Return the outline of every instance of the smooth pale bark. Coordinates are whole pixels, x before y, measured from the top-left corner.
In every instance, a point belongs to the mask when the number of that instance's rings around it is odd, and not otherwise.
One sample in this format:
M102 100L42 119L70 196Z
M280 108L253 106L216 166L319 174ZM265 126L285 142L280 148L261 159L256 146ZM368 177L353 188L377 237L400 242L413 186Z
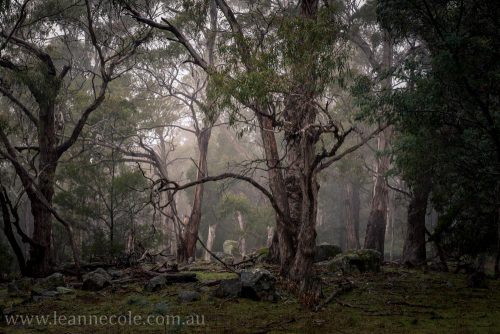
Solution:
M205 252L204 259L206 261L211 261L211 256L209 252L208 251L209 251L213 251L213 246L215 239L216 234L216 230L217 224L212 224L214 225L209 225L207 239L206 246L208 250L207 252L206 250Z
M273 239L274 233L274 227L270 226L267 226L267 234L266 247L271 247Z
M346 212L346 246L348 250L356 249L360 249L359 232L359 226L360 218L359 220L360 210L360 202L359 183L350 181L345 184L346 202L345 200L346 206L345 208Z
M246 229L247 225L245 221L241 212L237 210L236 215L241 234L238 241L239 243L239 252L242 258L245 258L247 253L246 244Z
M127 235L126 250L126 254L130 255L134 252L135 248L134 246L135 242L135 238L134 233L133 231L129 231Z
M427 207L430 190L430 186L423 185L414 189L408 206L407 221L407 230L404 245L402 261L403 264L414 266L418 266L425 264L426 258L426 221Z

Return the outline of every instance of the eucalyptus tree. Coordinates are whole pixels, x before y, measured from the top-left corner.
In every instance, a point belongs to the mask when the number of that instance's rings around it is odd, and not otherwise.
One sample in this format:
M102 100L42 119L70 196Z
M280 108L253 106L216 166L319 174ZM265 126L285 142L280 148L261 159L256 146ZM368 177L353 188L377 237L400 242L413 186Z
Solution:
M33 276L43 276L50 273L53 263L51 259L51 246L52 216L65 225L70 232L70 226L55 211L52 206L55 189L57 167L62 157L76 142L89 117L104 101L109 84L131 66L130 58L148 35L145 29L134 27L132 22L120 17L120 11L109 1L90 1L62 2L49 7L42 1L26 0L20 3L12 2L7 10L2 12L1 24L0 91L11 107L2 111L2 125L0 129L0 140L3 146L0 155L12 165L29 199L34 220L34 235L24 240L30 244L30 255L25 267L25 274ZM76 105L72 97L77 89L81 89L85 106ZM86 52L89 57L82 57Z
M270 192L248 177L231 173L225 173L183 185L172 184L166 188L179 190L198 183L218 180L229 177L237 178L249 182L266 194L277 214L277 235L281 273L300 284L304 302L312 302L318 297L317 285L313 277L313 261L316 235L315 230L318 188L317 177L320 172L364 144L369 136L343 151L340 150L346 138L357 130L335 120L333 116L334 97L329 96L331 84L341 84L348 53L343 27L335 13L335 7L305 0L280 6L267 2L256 2L241 4L237 11L225 0L216 0L217 6L222 15L220 26L226 38L219 43L219 50L225 51L224 63L213 66L194 48L191 39L184 34L181 25L177 24L174 14L158 18L153 13L139 6L125 5L130 15L139 21L164 31L169 39L182 45L190 57L189 61L204 69L213 81L219 104L232 111L235 118L243 107L253 111L255 124L260 131L264 152ZM283 130L286 156L290 155L285 164L279 150L275 133Z
M394 51L393 40L388 31L381 29L376 16L376 1L369 1L362 4L354 2L352 6L346 6L347 19L349 28L349 39L364 56L364 61L368 66L365 74L373 80L373 89L377 94L384 95L390 94L392 87L392 70L394 62ZM370 213L364 243L364 248L376 249L384 255L384 249L389 189L387 184L386 175L390 167L390 146L393 129L387 122L388 104L371 105L370 116L379 124L386 128L377 136L377 147L378 153L375 160L374 173L374 182Z
M208 176L207 154L213 127L217 121L219 114L214 107L213 96L210 92L212 84L208 81L206 73L201 69L188 63L182 63L185 52L179 52L175 47L171 47L169 52L154 45L155 51L143 60L140 67L143 72L155 82L151 85L146 84L146 88L158 96L174 98L184 107L179 112L180 123L191 123L187 126L180 124L171 124L171 127L191 133L196 137L198 152L198 157L195 162L197 170L196 181ZM197 3L187 3L178 1L167 4L156 3L146 3L146 9L164 11L164 16L173 13L183 13L178 15L179 24L183 23L186 28L184 32L191 39L194 48L200 51L206 61L207 66L217 66L218 55L215 49L217 37L217 13L215 1L205 1ZM200 182L195 187L191 211L186 225L178 236L177 255L178 260L184 262L195 258L196 246L201 220L204 191L204 184ZM158 36L157 44L170 40L163 36ZM172 198L168 202L173 203Z
M126 147L132 147L135 143L135 139L144 118L150 118L154 113L141 113L130 98L133 87L131 83L132 79L131 75L123 75L120 79L113 81L110 85L111 94L89 118L86 128L82 131L79 141L80 145L75 145L67 154L68 159L59 167L57 175L59 188L54 201L64 217L72 217L71 221L78 222L79 238L86 249L102 249L100 256L107 260L123 256L125 252L125 239L129 241L132 250L136 240L140 240L141 235L136 231L143 229L141 225L154 225L155 220L148 210L151 206L148 183L136 161L128 159L124 152ZM104 235L107 240L96 248L90 246L102 241L95 235Z

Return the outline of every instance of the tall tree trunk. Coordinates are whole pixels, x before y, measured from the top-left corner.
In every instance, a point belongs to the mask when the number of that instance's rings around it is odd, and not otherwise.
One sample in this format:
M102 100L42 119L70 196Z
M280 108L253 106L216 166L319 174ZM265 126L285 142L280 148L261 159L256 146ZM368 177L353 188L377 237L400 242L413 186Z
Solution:
M270 226L267 226L267 234L266 247L271 247L273 241L274 231L274 227Z
M494 274L496 278L500 278L500 208L498 208L497 215L497 248L496 253L497 251L495 262L494 270Z
M269 117L265 116L265 108L261 108L256 112L260 130L261 138L263 145L268 170L269 186L272 194L278 206L281 211L282 215L276 215L276 229L272 244L270 248L270 259L280 263L280 273L286 277L290 268L295 252L294 236L293 227L290 222L289 205L287 196L287 192L281 168L281 162L274 132L273 120Z
M347 249L351 250L360 248L359 236L359 232L360 198L359 187L360 187L358 182L349 181L345 184L346 200L346 208L345 206L346 214L346 235L347 233L346 243Z
M178 259L182 262L186 262L190 259L195 259L196 245L198 236L198 232L201 220L204 185L203 183L200 183L195 186L193 204L190 218L185 230L184 241L185 252L182 253L183 258ZM206 127L197 136L199 152L197 182L207 176L208 169L207 162L208 147L211 134L211 127Z
M2 212L3 223L4 227L3 226L4 233L13 250L17 260L22 276L27 274L26 262L24 254L15 236L15 234L12 228L13 223L11 219L17 220L16 222L18 225L19 221L17 216L17 212L12 212L9 203L8 195L2 185L2 191L0 191L0 205Z
M376 160L376 176L370 214L368 219L366 235L365 236L364 248L378 250L384 257L384 248L386 224L386 217L388 197L388 187L386 182L385 175L389 169L390 159L387 153L390 146L390 142L392 135L392 127L388 127L378 135L378 151L383 153ZM393 46L388 32L384 32L383 53L383 59L380 74L387 76L381 84L383 90L389 92L392 88L392 81L389 72L392 66L393 50Z
M289 190L291 220L294 225L297 247L289 275L292 280L299 283L300 297L303 302L308 305L315 304L321 295L321 288L314 276L314 270L313 266L316 243L316 234L317 206L319 186L313 164L316 157L315 146L318 139L314 131L310 131L310 126L315 123L317 110L313 103L315 97L316 81L315 74L316 60L313 45L308 44L303 51L305 57L309 58L305 64L299 63L292 67L292 75L297 83L288 96L285 105L284 117L286 121L285 132L285 138L291 159L287 171L287 183L290 182ZM318 0L301 0L300 19L307 20L316 20L318 5ZM309 66L306 72L304 66Z
M387 171L389 162L387 157L380 157L378 159L376 171L377 175L376 176L370 212L367 225L367 229L365 237L364 248L369 249L374 249L380 252L384 257L384 247L386 228L386 220L388 196L388 189L386 183L385 174ZM384 150L387 146L385 134L381 133L379 137L379 143L378 148Z
M316 243L316 227L317 205L319 185L315 177L310 174L306 173L306 179L303 183L304 189L302 217L299 234L297 238L298 242L297 250L294 258L294 262L289 275L291 279L299 283L300 298L305 304L310 305L315 304L321 295L321 289L319 283L314 278L314 270L313 266Z
M29 275L35 277L43 277L51 273L52 268L54 264L51 257L51 246L52 224L52 214L46 206L38 200L31 199L31 209L34 220L34 229L32 238L37 245L36 247L32 246L30 249L30 258L27 264ZM49 204L51 205L54 192L53 191L53 174L44 176L44 182L40 181L39 189Z
M428 200L430 192L430 188L428 184L422 185L413 190L412 196L408 205L407 228L403 251L402 263L413 266L419 266L425 263L426 259L426 224L425 226Z
M238 241L239 243L239 252L242 258L245 258L247 250L246 249L246 223L244 220L242 213L239 211L236 212L239 227L240 229L241 234Z
M389 234L390 232L390 239L391 241L390 245L389 258L392 263L394 254L395 236L395 209L393 201L394 201L394 198L389 199L390 205L388 211L388 215L387 219L389 223L390 229Z
M180 239L182 241L181 244L184 249L177 257L179 261L184 262L195 259L196 245L198 238L198 232L201 220L203 196L204 186L202 182L195 186L194 194L193 205L189 221L185 229L184 237ZM213 123L210 119L209 115L205 115L204 126L200 129L198 125L196 127L196 134L199 153L197 178L197 182L208 175L207 157L209 141L211 136L212 127ZM215 57L214 50L217 32L217 6L215 0L210 0L209 5L210 28L207 40L207 48L208 62L209 66L215 65ZM207 101L207 108L211 108L212 101ZM194 121L197 122L196 115Z
M216 230L217 224L212 224L214 225L209 225L207 239L206 245L207 249L205 252L204 260L207 261L211 261L211 256L209 252L213 250L213 245L215 240Z
M38 160L38 188L48 205L52 206L54 191L55 174L58 158L55 151L56 143L54 111L55 101L51 101L47 96L42 96L43 101L37 97L37 101L40 107L39 115L38 138L39 153ZM27 264L28 271L30 276L39 277L43 277L50 274L54 263L51 258L52 215L49 209L37 196L30 196L31 210L34 220L33 241L39 246L30 248L30 258Z

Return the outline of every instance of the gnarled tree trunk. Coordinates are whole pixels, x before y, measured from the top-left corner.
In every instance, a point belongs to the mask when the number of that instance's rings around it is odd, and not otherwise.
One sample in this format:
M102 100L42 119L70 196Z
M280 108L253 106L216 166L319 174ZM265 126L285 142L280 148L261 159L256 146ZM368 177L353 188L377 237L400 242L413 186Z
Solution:
M414 189L408 206L407 221L407 230L404 245L402 263L413 266L419 266L425 263L426 259L426 221L427 205L430 192L430 187L424 184Z
M290 222L289 205L287 196L287 192L281 167L281 163L275 136L273 122L271 118L266 116L265 108L260 108L257 111L257 119L259 123L261 138L263 144L265 156L267 164L270 190L281 212L281 215L276 214L276 230L270 250L270 259L280 263L280 273L286 277L291 264L295 251L295 247L293 235L294 230Z

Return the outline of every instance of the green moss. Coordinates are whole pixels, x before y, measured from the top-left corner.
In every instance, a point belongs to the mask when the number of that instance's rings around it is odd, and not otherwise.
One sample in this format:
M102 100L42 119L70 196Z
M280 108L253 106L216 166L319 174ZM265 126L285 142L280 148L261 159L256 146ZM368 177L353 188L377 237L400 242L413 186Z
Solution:
M256 253L260 256L268 256L270 251L268 247L265 247L260 249Z
M233 279L238 277L236 274L228 272L220 272L202 271L198 271L200 272L195 272L198 279L198 280L202 282L207 281L216 280L229 279Z
M177 303L177 290L195 290L200 283L192 283L172 285L157 293L142 293L140 284L114 291L108 290L98 293L83 291L53 299L48 299L37 303L15 300L8 297L4 290L0 290L0 304L11 308L13 303L16 314L49 314L55 311L59 314L110 315L132 314L145 316L162 314L179 315L184 318L194 314L204 317L205 325L197 327L182 325L158 326L142 325L138 326L46 327L40 326L8 327L0 323L0 332L17 333L104 333L251 333L259 332L278 333L482 333L495 333L500 326L500 281L490 281L490 290L466 289L464 276L445 273L430 273L414 270L403 270L399 268L384 267L382 272L351 276L357 287L353 290L340 296L319 312L312 312L303 308L292 295L282 294L284 298L277 303L260 302L243 299L233 300L222 300L211 297L211 291L205 291L201 301L183 304ZM236 277L232 273L196 272L201 281ZM329 274L323 276L326 297L337 287L338 276Z

